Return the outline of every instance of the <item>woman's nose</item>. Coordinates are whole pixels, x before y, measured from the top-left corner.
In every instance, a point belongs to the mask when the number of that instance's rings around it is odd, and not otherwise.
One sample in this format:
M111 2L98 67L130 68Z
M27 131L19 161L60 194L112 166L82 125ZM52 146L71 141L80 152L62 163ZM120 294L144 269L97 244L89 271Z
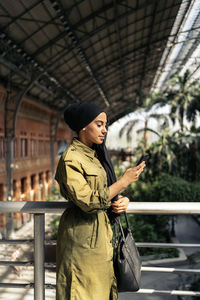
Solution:
M107 133L107 131L106 127L103 127L102 131L103 133Z

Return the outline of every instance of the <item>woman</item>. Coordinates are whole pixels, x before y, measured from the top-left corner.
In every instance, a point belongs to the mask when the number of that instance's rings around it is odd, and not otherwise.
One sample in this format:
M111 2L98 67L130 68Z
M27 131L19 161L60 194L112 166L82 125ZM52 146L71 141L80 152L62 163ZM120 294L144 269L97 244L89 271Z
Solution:
M146 164L143 162L136 167L128 169L120 179L116 183L113 168L104 145L104 141L107 131L106 127L107 123L107 117L105 112L99 107L90 103L83 102L70 105L64 113L65 122L69 125L71 129L77 132L79 138L74 138L71 144L63 154L59 162L56 173L56 179L59 184L62 196L68 200L73 204L64 213L61 218L58 231L57 250L57 285L56 300L114 300L118 299L117 287L113 267L112 231L107 213L107 208L112 207L113 213L119 214L125 211L129 202L128 198L116 195L132 182L136 181L143 170ZM111 199L116 200L112 204Z

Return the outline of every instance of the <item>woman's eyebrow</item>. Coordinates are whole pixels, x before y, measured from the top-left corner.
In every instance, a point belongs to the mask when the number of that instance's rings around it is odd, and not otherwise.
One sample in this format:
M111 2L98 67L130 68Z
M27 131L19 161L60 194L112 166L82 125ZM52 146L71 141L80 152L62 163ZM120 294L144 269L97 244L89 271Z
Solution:
M101 124L105 124L104 123L104 121L100 120L96 120L96 122L101 122ZM106 125L108 123L106 122L105 122Z

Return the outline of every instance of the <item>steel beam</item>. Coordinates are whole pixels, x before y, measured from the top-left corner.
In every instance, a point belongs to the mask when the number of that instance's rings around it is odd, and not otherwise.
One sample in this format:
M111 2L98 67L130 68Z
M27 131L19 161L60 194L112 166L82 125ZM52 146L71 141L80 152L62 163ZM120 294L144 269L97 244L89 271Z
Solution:
M5 53L2 53L4 54L0 56L0 62L10 69L12 70L26 80L30 81L32 78L37 76L38 72L40 73L40 76L45 76L48 82L49 87L50 86L54 86L55 90L64 93L65 97L69 97L71 101L76 101L78 100L77 96L60 84L55 77L47 73L45 69L36 62L31 56L24 52L24 50L18 45L10 39L8 38L6 34L2 32L1 38L2 42L2 47L6 49L7 51L11 46L13 52L13 49L16 49L16 52L19 57L18 49L19 51L20 49L21 57L26 60L27 60L27 63L31 66L31 70L30 72L30 68L26 70L26 72L23 71L18 67L14 64L7 60L6 61ZM41 89L46 93L50 95L54 99L56 94L49 90L47 86L41 85L37 80L35 83L36 87L37 86ZM59 97L58 93L55 97ZM7 43L6 45L6 41L8 41ZM24 57L25 54L26 59Z
M51 118L50 119L50 150L51 168L51 187L53 187L54 180L55 164L56 146L57 138L58 126L61 116L63 112L60 112L56 114L52 114Z
M114 8L115 24L115 28L117 36L118 51L119 63L119 69L118 69L120 74L120 78L122 91L122 96L124 100L125 97L125 85L126 75L124 71L124 60L122 58L122 49L120 33L119 23L118 16L119 16L118 13L117 1L115 0L114 1Z
M34 214L34 300L45 300L45 288L44 290L45 281L44 260L45 262L44 255L44 247L45 227L45 215L43 214Z
M155 18L157 10L157 3L155 3L155 5L153 9L153 13L150 26L149 25L149 30L147 42L147 45L145 50L144 57L142 65L142 72L140 77L140 81L138 89L140 91L142 91L143 85L144 80L145 82L146 69L146 65L149 58L148 56L150 51L151 43L151 35L153 31L154 27L154 25L156 18ZM142 96L140 95L138 100L138 104L142 103ZM165 44L167 42L166 40ZM166 6L166 1L165 4Z
M82 20L76 24L72 26L72 30L74 31L78 31L78 27L83 27L85 23L86 23L91 20L92 20L96 17L97 17L113 7L113 2L106 4L102 7ZM40 48L34 52L32 56L35 57L53 45L65 36L66 36L66 31L62 32L50 41ZM117 0L115 1L119 4L123 2L125 0ZM66 13L66 11L62 11L65 13Z
M107 107L111 106L110 105L109 101L102 87L93 70L92 66L91 66L87 57L85 53L80 44L80 42L73 31L71 27L72 27L59 1L51 0L49 1L51 2L53 7L58 15L60 19L64 25L65 30L69 37L72 41L72 43L75 49L77 49L79 55L84 65L87 72L88 72L92 79L99 93L103 99L104 102L106 106Z
M7 92L7 96L5 101L4 116L4 126L5 148L5 167L6 173L5 171L6 194L6 201L12 201L13 197L13 179L14 157L14 141L16 134L16 122L18 113L22 102L24 97L28 91L34 84L34 82L38 80L39 76L38 76L29 83L20 93L16 93L11 90ZM13 228L13 219L12 214L7 214L6 231L7 239L11 235Z

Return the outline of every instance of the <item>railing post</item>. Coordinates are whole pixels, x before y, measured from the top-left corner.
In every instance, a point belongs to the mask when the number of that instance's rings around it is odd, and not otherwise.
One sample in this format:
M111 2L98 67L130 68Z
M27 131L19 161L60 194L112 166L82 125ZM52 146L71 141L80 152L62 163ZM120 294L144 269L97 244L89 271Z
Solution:
M45 298L45 286L44 288L45 283L45 279L44 260L44 251L45 225L45 215L43 214L34 214L34 300L44 300Z

